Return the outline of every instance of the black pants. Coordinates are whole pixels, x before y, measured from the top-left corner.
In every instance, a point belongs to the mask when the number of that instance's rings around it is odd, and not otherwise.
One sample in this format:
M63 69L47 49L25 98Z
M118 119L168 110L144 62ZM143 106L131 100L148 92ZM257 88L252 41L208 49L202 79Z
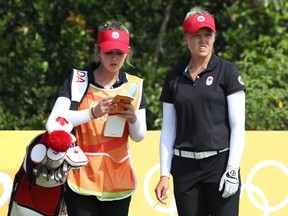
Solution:
M86 196L80 195L74 192L70 189L68 185L66 185L65 200L67 206L68 214L70 216L116 216L114 215L121 216L128 216L129 209L131 198L131 196L127 198L121 200L111 201L100 201L94 196Z
M199 160L183 158L182 157L174 156L172 162L172 167L171 172L173 176L174 192L175 199L179 216L238 216L239 208L239 202L241 181L239 178L240 184L237 193L227 198L222 198L223 191L218 191L221 178L226 169L229 151L211 157ZM240 172L239 177L240 179Z

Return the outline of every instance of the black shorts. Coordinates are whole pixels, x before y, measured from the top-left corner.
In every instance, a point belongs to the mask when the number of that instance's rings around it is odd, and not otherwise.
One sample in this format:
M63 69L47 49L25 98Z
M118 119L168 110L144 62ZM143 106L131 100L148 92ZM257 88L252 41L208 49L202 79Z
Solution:
M127 198L121 200L109 201L99 201L96 196L86 196L78 194L72 191L66 183L66 191L64 196L67 207L68 215L71 216L116 216L114 215L121 216L128 216L129 209L131 198L131 196Z
M171 173L173 177L174 194L179 216L238 216L239 208L239 202L241 185L240 172L239 175L239 188L237 193L227 198L222 198L223 191L219 191L219 186L220 180L224 172L225 172L229 155L229 151L226 151L217 155L198 160L176 156L173 157L172 162Z

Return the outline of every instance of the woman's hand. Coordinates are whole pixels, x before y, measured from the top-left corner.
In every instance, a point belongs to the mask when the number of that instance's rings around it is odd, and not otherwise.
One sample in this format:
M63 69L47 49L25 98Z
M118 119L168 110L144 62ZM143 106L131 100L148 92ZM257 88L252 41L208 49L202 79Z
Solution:
M104 98L97 104L97 105L91 108L92 115L97 118L99 118L106 114L110 113L117 105L114 103L113 102L113 98L115 97L109 96Z
M155 193L158 201L161 203L166 205L168 203L164 200L168 198L169 181L169 177L165 176L162 176L159 181L155 189Z
M124 108L125 109L117 110L117 115L121 117L126 118L127 121L131 124L135 123L137 119L134 109L133 105L130 103L122 103L122 105Z
M130 103L121 102L122 109L117 109L117 103L115 103L114 97L109 96L104 98L95 106L91 109L92 115L93 116L97 118L109 113L113 114L117 114L119 116L124 118L131 124L135 123L137 119L134 109L134 108L130 101ZM116 113L115 111L116 109Z

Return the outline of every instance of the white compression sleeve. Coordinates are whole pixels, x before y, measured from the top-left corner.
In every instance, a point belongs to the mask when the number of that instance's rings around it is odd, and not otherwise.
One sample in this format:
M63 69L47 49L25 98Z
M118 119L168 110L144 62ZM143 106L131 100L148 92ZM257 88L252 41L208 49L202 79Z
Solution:
M90 115L89 114L90 110L89 109L77 111L78 110L69 110L70 108L71 103L70 99L69 99L65 97L58 97L55 103L47 122L47 125L51 123L55 117L57 115L62 116L68 119L73 125L73 127L75 127L84 123L91 121Z
M243 91L239 91L228 96L227 98L229 119L231 131L230 140L230 153L227 166L228 165L232 166L234 168L239 168L240 166L242 155L244 150L245 140L245 92Z
M132 140L136 142L139 142L145 138L147 132L146 117L146 111L145 109L141 109L136 111L136 115L137 119L135 123L134 124L130 124L129 122L129 133Z
M165 176L169 177L170 175L171 165L173 154L173 148L174 142L176 135L176 114L175 109L173 104L167 103L163 103L163 121L160 139L160 176Z

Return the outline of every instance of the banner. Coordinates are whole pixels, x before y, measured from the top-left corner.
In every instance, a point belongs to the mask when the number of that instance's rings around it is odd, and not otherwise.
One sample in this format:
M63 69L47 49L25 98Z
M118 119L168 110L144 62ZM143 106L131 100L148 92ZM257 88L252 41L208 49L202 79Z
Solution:
M246 131L246 143L241 165L241 172L243 185L242 187L240 205L240 212L239 216L288 216L288 148L287 144L288 138L288 132L284 131ZM172 178L170 182L169 196L167 205L158 204L154 191L159 179L159 147L160 131L148 131L147 137L142 142L138 143L130 141L130 146L133 162L137 177L137 191L133 194L130 209L129 216L177 216L177 212L173 195ZM0 215L7 215L8 206L14 175L19 168L23 160L26 146L40 131L0 131L0 142L1 146L0 157Z

